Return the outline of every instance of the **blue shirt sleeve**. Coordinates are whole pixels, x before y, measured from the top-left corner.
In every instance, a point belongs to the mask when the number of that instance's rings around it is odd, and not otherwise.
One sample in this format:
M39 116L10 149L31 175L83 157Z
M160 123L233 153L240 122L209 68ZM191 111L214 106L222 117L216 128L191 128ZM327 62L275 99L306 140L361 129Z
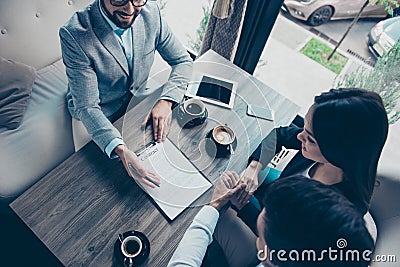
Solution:
M212 241L212 236L219 218L219 212L214 208L210 206L206 205L199 212L196 216L184 235L172 257L169 263L168 262L168 267L173 267L180 266L178 267L189 266L193 267L196 266L201 266L202 261L204 257L208 246Z
M174 103L176 102L176 100L168 96L163 96L159 98L161 99L159 100L166 100L170 101Z
M114 153L112 153L115 147L117 147L119 145L123 145L124 143L122 139L118 138L114 138L106 147L105 149L105 153L107 154L110 159L115 159L119 156Z

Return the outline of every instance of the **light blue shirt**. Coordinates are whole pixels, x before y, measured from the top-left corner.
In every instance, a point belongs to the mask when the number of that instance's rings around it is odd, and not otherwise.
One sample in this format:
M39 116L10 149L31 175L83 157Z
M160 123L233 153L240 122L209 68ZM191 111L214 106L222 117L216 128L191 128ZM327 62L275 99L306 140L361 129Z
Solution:
M102 8L99 0L99 8L102 15L105 19L112 29L118 41L122 47L124 51L129 67L130 73L132 73L133 61L133 43L132 30L132 26L126 29L120 28L107 17ZM119 138L114 138L105 148L105 152L109 158L114 159L119 157L115 154L112 154L113 150L119 145L124 145L123 139ZM174 101L174 99L167 97L162 97L159 99Z
M117 26L107 17L103 11L99 0L99 8L102 15L109 24L123 49L127 60L130 72L132 73L133 48L132 29L130 26L128 29L122 29ZM119 145L125 144L121 138L114 138L105 148L105 152L108 156L110 158L114 159L118 157L116 154L112 154L112 150Z
M102 9L102 8L99 0L99 5L100 11L102 15L108 23L112 29L119 42L123 49L129 66L130 71L132 72L133 49L132 27L132 26L126 29L124 29L120 28L113 23L106 15Z
M208 246L213 240L212 236L219 218L219 212L214 208L206 204L198 213L184 235L168 264L168 267L181 267L185 266L196 267L200 267ZM255 267L262 267L263 263L261 263Z

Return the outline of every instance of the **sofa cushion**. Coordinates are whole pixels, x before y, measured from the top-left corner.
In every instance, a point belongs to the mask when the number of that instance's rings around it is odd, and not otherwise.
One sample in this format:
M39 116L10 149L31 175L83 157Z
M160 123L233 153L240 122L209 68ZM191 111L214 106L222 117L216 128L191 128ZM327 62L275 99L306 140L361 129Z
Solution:
M24 64L5 59L0 56L0 127L2 128L15 129L19 127L26 109L35 78L35 69Z
M399 267L400 251L400 246L399 242L400 238L400 216L396 216L380 222L380 225L378 233L378 239L376 248L375 252L375 256L378 256L377 261L374 262L369 266L374 267Z
M31 97L28 103L27 109L19 128L13 130L5 129L0 129L0 170L0 197L2 201L8 202L21 193L60 163L67 157L74 152L71 127L71 118L67 109L66 102L67 80L64 64L60 60L55 63L37 71L37 76L33 86Z
M381 163L378 170L377 181L377 186L375 187L373 196L371 200L371 212L374 218L378 228L378 236L375 255L383 256L388 258L394 256L398 260L393 262L377 261L370 265L373 267L399 266L400 252L400 201L400 170L397 164ZM394 127L395 125L390 126Z

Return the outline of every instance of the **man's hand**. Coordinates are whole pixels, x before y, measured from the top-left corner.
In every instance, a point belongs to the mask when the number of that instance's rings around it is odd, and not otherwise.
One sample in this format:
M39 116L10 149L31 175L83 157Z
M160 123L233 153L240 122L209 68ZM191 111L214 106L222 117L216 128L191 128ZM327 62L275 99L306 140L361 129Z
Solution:
M229 202L232 196L242 191L246 188L246 184L240 183L240 179L237 173L227 171L222 174L220 180L217 181L213 194L211 202L209 205L213 207L219 211Z
M170 128L172 111L171 112L172 102L167 100L159 100L143 121L141 126L144 127L150 118L152 118L153 122L154 140L158 142L163 142L165 140Z
M139 159L134 152L130 150L124 145L119 145L114 149L115 153L119 156L129 176L153 188L157 185L156 184L160 185L160 181L157 177L153 172L148 171L141 166ZM148 179L154 181L154 183L150 182Z

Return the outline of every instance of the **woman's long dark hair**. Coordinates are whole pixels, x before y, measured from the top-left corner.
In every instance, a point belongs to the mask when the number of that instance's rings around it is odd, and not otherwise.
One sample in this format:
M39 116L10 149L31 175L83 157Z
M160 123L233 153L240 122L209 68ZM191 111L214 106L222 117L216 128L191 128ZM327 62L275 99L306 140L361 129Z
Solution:
M353 89L333 89L320 95L315 97L314 109L312 119L312 128L314 136L317 141L320 148L321 152L328 161L334 165L342 169L344 173L343 183L348 191L343 193L354 203L359 207L360 211L364 213L368 210L370 201L375 183L378 161L388 133L388 118L381 98L377 93L360 89L351 88Z

